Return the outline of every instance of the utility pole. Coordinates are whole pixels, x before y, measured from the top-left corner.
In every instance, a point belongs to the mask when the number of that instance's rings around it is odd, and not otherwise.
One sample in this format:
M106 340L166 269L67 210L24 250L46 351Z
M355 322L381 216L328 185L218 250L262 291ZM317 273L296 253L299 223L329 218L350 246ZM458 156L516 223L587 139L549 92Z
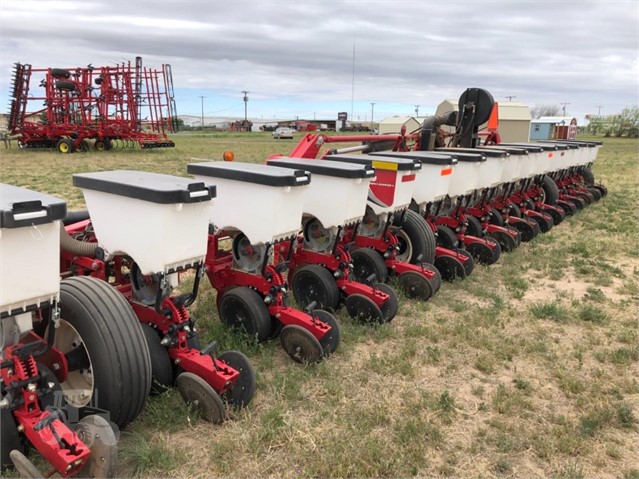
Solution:
M245 106L245 117L244 119L245 123L245 127L248 123L247 118L247 106L249 99L247 95L250 92L248 91L242 91L243 95L243 99Z
M419 106L421 105L415 105L415 111L416 117L419 117Z
M371 128L374 128L373 120L374 118L374 107L376 103L375 102L371 102Z
M204 99L207 97L203 96L200 96L201 102L201 128L202 132L204 128Z
M598 116L602 115L601 114L601 109L605 106L601 106L599 105L595 107L598 108Z
M563 112L562 116L566 116L566 106L572 104L569 102L562 102L559 104L563 106Z
M516 98L516 96L505 96L505 98L507 98L509 102L512 101L513 98Z

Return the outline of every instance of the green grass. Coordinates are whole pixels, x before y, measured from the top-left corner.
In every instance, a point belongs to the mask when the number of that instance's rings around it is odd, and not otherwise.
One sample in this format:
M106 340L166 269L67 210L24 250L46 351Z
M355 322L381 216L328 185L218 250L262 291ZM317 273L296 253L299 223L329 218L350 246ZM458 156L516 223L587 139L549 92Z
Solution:
M639 153L637 140L606 139L594 169L596 177L609 187L609 196L578 213L542 237L505 255L494 266L478 266L468 280L446 285L425 305L400 295L400 314L389 324L380 327L357 325L340 310L342 348L329 360L315 366L301 366L290 361L275 340L259 344L227 331L219 322L213 289L204 281L197 303L190 308L204 344L217 339L220 351L239 349L248 355L257 371L257 394L250 406L219 427L192 418L176 390L150 399L141 417L122 434L119 475L145 477L413 477L533 477L639 477L636 459L638 365L639 231ZM186 166L194 158L219 160L224 150L232 149L238 161L262 162L272 153L289 153L295 142L271 140L268 134L177 135L174 150L121 150L63 155L45 151L3 150L0 162L2 181L66 198L73 209L84 206L81 192L71 184L72 173L110 169L138 169L186 176Z

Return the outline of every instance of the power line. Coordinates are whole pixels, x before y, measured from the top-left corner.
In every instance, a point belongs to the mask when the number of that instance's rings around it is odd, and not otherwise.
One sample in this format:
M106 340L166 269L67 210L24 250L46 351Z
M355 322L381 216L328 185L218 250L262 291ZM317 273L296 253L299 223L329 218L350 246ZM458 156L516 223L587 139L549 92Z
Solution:
M599 105L595 107L598 108L598 116L602 115L601 114L601 110L604 106Z
M515 96L505 96L505 98L507 98L509 102L512 101L513 98L518 98Z
M207 97L203 96L200 96L201 102L201 125L202 131L204 128L204 99Z
M563 106L563 115L561 116L566 116L566 106L572 104L569 102L560 102L562 103L558 103Z
M419 117L419 109L420 105L415 105L415 111L416 117Z

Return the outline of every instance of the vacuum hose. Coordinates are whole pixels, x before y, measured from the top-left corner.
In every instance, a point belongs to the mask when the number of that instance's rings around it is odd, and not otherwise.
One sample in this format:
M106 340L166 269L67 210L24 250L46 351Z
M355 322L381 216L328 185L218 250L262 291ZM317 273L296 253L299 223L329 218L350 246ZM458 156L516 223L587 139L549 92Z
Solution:
M438 139L435 130L439 127L443 125L456 126L457 114L455 111L450 111L443 114L430 116L423 121L421 129L421 150L431 150L438 146L443 146L438 144Z
M95 258L99 247L96 243L91 243L77 240L73 238L68 234L63 225L60 226L60 246L62 250L76 255L89 257L91 258Z

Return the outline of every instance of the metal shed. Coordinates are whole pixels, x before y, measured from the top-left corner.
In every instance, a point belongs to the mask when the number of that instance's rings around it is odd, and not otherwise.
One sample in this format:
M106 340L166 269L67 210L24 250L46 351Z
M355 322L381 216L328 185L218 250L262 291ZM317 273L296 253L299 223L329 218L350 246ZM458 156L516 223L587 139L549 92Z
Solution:
M530 130L530 139L533 140L556 139L575 139L577 127L577 120L573 117L543 117L532 120Z
M499 134L503 142L525 142L529 141L531 118L530 112L528 106L522 103L505 101L503 102L498 102L499 128ZM438 115L450 111L458 111L458 99L446 99L439 104L436 113ZM480 126L480 131L486 127L486 124ZM453 128L444 127L451 131Z

